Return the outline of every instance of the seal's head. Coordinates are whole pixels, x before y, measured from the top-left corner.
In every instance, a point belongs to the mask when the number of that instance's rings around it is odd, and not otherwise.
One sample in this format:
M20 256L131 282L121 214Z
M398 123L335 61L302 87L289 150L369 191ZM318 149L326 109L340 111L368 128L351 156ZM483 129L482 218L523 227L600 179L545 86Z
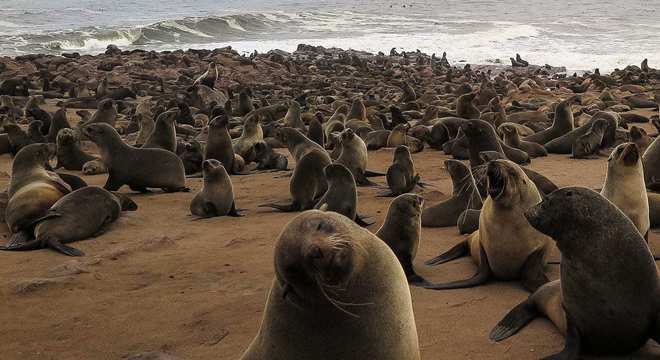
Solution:
M202 166L203 172L203 176L205 181L209 181L216 180L220 178L228 176L227 172L221 162L215 159L208 159L203 162Z
M639 140L647 136L648 136L646 131L645 130L641 128L636 126L632 126L629 131L630 138L634 141Z
M77 143L78 140L74 131L73 130L68 128L64 128L59 131L56 139L58 144L63 145L71 145Z
M216 115L208 124L209 128L227 128L229 124L229 118L226 113L222 110L218 110L219 114ZM222 108L218 108L216 109L220 109Z
M392 215L399 217L406 217L410 218L415 217L420 215L423 207L424 201L423 197L417 194L409 193L399 195L399 196L393 200L388 211L388 217Z
M324 168L324 173L327 179L330 181L334 179L349 179L347 178L353 179L353 174L343 165L338 163L329 165Z
M355 136L355 134L353 130L349 128L349 129L344 130L341 135L342 142L352 140Z
M488 194L496 204L506 207L511 207L527 199L529 195L534 193L538 196L538 191L532 181L528 178L520 167L511 161L499 159L489 162L487 166L486 174L488 181Z
M114 105L114 100L110 99L107 99L100 101L98 105L98 110L111 110Z
M618 169L622 170L629 169L641 169L641 155L638 146L634 143L629 142L618 145L613 151L608 159L608 170L610 171Z
M160 121L164 122L169 125L173 125L176 120L176 119L180 112L178 108L173 108L158 115L157 122Z
M469 174L470 170L464 163L458 160L452 159L447 159L444 163L446 168L450 175L452 179L462 180Z
M48 165L49 160L55 156L56 152L56 148L55 144L49 143L36 143L23 147L16 155L13 164L13 172L20 169L25 168L41 167L44 168Z
M118 134L114 128L110 125L106 123L93 123L83 126L82 131L83 135L93 142L99 145L103 144L112 139L117 139L121 140Z
M498 129L505 135L510 136L515 135L513 134L518 134L518 129L514 126L510 124L502 124Z
M411 156L409 149L406 145L400 145L395 149L394 156L395 161L398 159L409 159Z
M275 247L275 262L276 278L282 290L282 295L286 301L302 308L314 307L320 305L334 306L340 308L341 303L336 300L341 290L346 289L354 276L359 271L364 255L359 243L353 240L353 231L365 231L351 226L350 221L335 213L312 210L303 213L289 222L280 235Z

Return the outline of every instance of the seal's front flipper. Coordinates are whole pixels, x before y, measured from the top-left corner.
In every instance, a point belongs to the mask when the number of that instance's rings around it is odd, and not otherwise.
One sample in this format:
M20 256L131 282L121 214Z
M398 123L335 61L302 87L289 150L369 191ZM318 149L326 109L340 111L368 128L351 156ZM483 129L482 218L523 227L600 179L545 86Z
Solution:
M401 253L400 256L400 262L403 268L409 284L416 286L422 286L433 285L415 272L412 261L411 254L407 253Z
M524 287L531 292L535 292L540 287L550 281L545 273L545 260L544 262L545 253L545 249L539 249L530 254L522 268L521 273L521 280Z
M436 257L425 262L425 265L430 266L434 266L438 265L469 255L469 248L468 241L464 240L446 252Z
M77 249L68 246L63 244L56 240L47 240L47 243L49 247L59 252L69 256L83 256L84 254L83 252Z
M539 315L539 313L531 298L529 298L512 309L491 331L489 337L493 341L498 342L514 335L523 328L530 322Z
M232 207L228 214L229 216L236 217L241 217L245 216L240 212L244 211L244 209L236 209L235 205L235 201L233 204L232 202Z
M491 278L492 274L487 257L482 246L480 249L480 264L476 274L471 278L464 280L455 281L447 283L425 285L424 287L428 289L437 290L468 288L480 285L485 283Z
M570 318L567 313L567 334L565 340L565 347L560 353L549 356L544 358L543 360L576 360L580 359L580 335L578 330L573 324L572 326Z
M295 202L293 202L289 204L284 204L270 203L266 204L258 205L258 207L271 208L279 210L285 212L291 212L300 211L300 206Z

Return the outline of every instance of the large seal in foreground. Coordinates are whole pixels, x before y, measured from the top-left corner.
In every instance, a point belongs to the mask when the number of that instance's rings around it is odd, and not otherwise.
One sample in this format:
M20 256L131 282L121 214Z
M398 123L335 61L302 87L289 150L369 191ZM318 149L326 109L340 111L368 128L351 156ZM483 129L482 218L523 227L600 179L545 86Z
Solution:
M631 221L614 205L596 192L585 188L567 187L550 194L544 201L526 212L525 216L533 227L553 238L562 254L561 273L560 281L550 283L540 288L527 300L513 309L491 332L491 340L500 341L514 334L540 313L547 315L566 337L564 350L551 358L564 359L578 359L582 354L623 355L634 352L646 343L649 338L660 340L659 314L660 304L660 289L656 264L645 242Z
M47 212L43 217L35 221L37 224L34 231L35 239L22 244L0 248L0 250L9 250L18 251L38 249L48 247L70 256L81 256L85 254L81 251L64 244L86 239L97 235L102 228L118 219L121 211L133 211L137 209L137 205L125 195L113 193L99 187L88 186L69 193L57 201Z
M124 185L128 185L134 191L146 192L148 188L160 188L167 192L190 191L185 185L185 171L181 159L175 154L169 151L161 149L154 149L136 148L124 143L114 128L107 124L98 123L87 125L83 128L83 133L99 147L102 159L108 170L109 175L104 188L114 192Z
M342 360L372 359L387 360L420 360L418 339L410 294L405 275L394 254L385 243L344 216L332 212L308 211L296 217L284 228L275 246L275 277L266 304L263 318L258 334L244 354L242 360L287 360L291 359Z
M472 278L428 287L434 289L449 289L471 287L484 283L492 278L503 280L521 279L523 286L532 291L549 281L544 271L547 254L552 242L550 238L531 227L523 215L525 211L541 201L541 195L534 184L517 165L507 160L490 161L487 168L488 186L488 198L484 201L479 220L479 229L464 241L445 253L427 262L428 265L435 265L444 263L460 257L469 254L478 266L478 271Z

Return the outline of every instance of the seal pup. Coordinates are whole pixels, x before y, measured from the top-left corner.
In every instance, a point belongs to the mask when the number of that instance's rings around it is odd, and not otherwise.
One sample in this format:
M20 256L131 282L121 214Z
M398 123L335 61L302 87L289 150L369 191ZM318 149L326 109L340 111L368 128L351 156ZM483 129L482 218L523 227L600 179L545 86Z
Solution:
M601 194L617 206L635 225L643 237L648 240L648 233L650 228L649 205L647 193L644 181L644 176L640 153L636 144L632 143L624 143L616 147L611 154L608 160L608 168L605 180Z
M532 142L544 145L550 141L570 132L574 129L574 116L571 107L572 104L579 100L579 96L572 96L567 99L562 101L556 106L554 119L551 127L524 138L525 141Z
M453 191L452 196L446 200L424 209L421 216L421 223L423 227L441 227L456 226L459 216L467 209L472 209L479 210L482 206L482 199L478 190L470 168L462 162L454 159L447 159L444 163L452 181Z
M204 155L203 151L202 146L197 140L193 140L185 144L185 150L180 156L183 163L186 175L196 174L202 170L202 164L204 160Z
M393 163L388 169L386 176L388 186L391 192L384 196L398 196L405 193L411 192L417 185L421 185L421 178L416 172L410 152L407 146L403 145L399 145L396 149L394 153Z
M67 112L65 107L61 107L61 108L57 110L53 116L51 125L48 132L47 137L48 142L55 143L57 140L57 136L60 130L67 128L71 128L67 118Z
M8 189L8 201L5 213L5 220L12 235L24 231L31 232L35 220L45 215L50 207L63 196L71 192L71 187L56 174L46 169L47 162L55 155L56 149L54 144L39 143L27 145L18 152L12 164L12 170L10 182Z
M214 89L216 82L218 78L218 71L217 66L215 62L210 62L208 66L206 71L193 82L193 87L200 84L206 86L211 89Z
M340 164L330 164L323 170L328 184L328 189L315 206L314 209L320 209L324 211L333 211L341 214L353 220L359 225L363 227L371 225L371 223L367 223L357 214L357 191L355 181L349 170L344 166Z
M312 118L309 124L308 135L310 139L318 144L322 147L325 147L325 135L323 129L322 122L318 119L323 116L319 113L317 113L314 118Z
M274 151L270 145L264 141L259 141L254 145L255 155L255 160L257 163L257 170L288 170L288 161L287 157Z
M413 261L416 256L419 247L421 235L421 212L424 201L422 197L416 194L402 194L393 200L390 205L384 222L380 229L376 232L376 236L383 240L393 251L399 260L403 268L409 283L415 285L429 284L426 280L415 272L413 265Z
M97 158L84 152L80 147L80 140L74 130L67 128L60 130L57 136L57 163L55 169L63 167L67 170L75 170L80 171L83 169L83 165L88 162L96 159Z
M45 215L35 221L34 235L35 239L22 243L0 247L0 250L11 251L21 251L50 248L68 256L83 256L83 252L66 244L98 236L104 227L118 219L122 211L137 211L137 204L125 195L110 192L102 188L94 186L87 186L72 192L62 197L49 208Z
M522 215L525 211L541 201L541 196L535 185L525 174L519 166L508 160L494 160L487 165L488 195L483 204L479 220L479 229L463 241L448 251L426 262L427 265L439 265L469 254L478 266L477 272L472 278L441 284L435 284L425 287L436 290L472 287L482 284L493 278L503 280L520 279L526 289L533 291L549 281L545 273L546 258L552 242L550 238L533 228Z
M128 185L133 191L147 192L149 188L160 188L167 192L190 191L185 185L185 170L182 162L176 154L166 150L155 148L135 148L123 142L116 130L108 124L102 123L96 123L83 126L82 133L99 147L102 160L108 170L109 175L104 188L114 192L124 185Z
M154 129L142 147L143 148L159 148L176 153L177 144L175 124L176 118L179 112L177 109L160 113L156 120Z
M590 125L592 126L585 134L578 137L573 144L572 149L572 157L578 159L593 158L593 157L597 158L599 153L605 132L608 126L607 121L603 119L598 119Z
M238 107L236 110L238 116L244 116L255 110L254 107L253 101L251 97L252 91L248 88L244 88L239 94L239 100Z
M6 119L2 126L4 130L7 134L8 140L10 147L10 153L14 156L16 156L20 150L27 146L31 144L30 138L29 138L27 133L18 125L14 123L10 122L9 123Z
M248 162L254 161L255 156L253 146L259 141L263 140L263 130L257 117L253 116L250 116L245 119L241 135L239 138L232 140L232 144L234 153L239 155Z
M194 196L190 206L190 210L193 215L203 218L207 218L227 215L237 217L243 216L236 210L233 187L231 180L224 166L217 159L207 159L202 163L203 173L203 187L201 191Z
M547 316L566 337L564 350L551 358L577 359L584 355L625 355L636 351L646 343L649 338L660 339L660 331L658 327L658 296L660 290L656 265L646 243L631 221L615 205L593 190L577 187L565 187L549 195L539 204L527 210L524 215L533 227L554 239L562 255L559 281L549 283L539 289L505 316L490 333L490 338L495 341L501 341L513 335L540 314ZM612 259L625 259L625 261L612 261Z
M326 151L313 150L309 152L297 163L291 178L289 187L292 198L291 203L271 203L259 205L259 207L264 207L277 209L286 212L302 211L312 209L329 188L326 180L324 171L325 167L333 163Z
M364 103L360 97L356 97L353 101L349 112L346 117L347 122L352 120L356 120L364 122L368 122L366 113L367 113Z
M537 143L521 140L518 128L512 123L505 123L500 125L498 129L500 129L504 135L504 143L509 146L519 149L526 152L531 158L542 157L547 156L548 154L547 150L541 145Z
M139 131L137 137L135 141L135 147L141 147L145 143L153 131L155 124L153 119L154 115L152 108L153 108L153 104L152 100L148 99L143 99L139 101L136 107L135 117L137 118L139 126Z
M285 226L275 245L275 277L267 300L261 325L257 335L243 355L241 360L284 359L315 359L322 360L341 359L420 360L418 340L410 293L404 272L389 247L369 231L362 229L345 216L331 212L309 211L296 217ZM305 339L305 341L289 341L293 338Z
M615 145L616 137L616 129L619 125L620 121L620 117L617 113L601 111L597 111L586 124L544 144L545 148L549 153L564 154L571 154L572 148L578 138L586 133L593 128L594 123L598 121L605 121L606 123L603 137L601 143L598 144L599 148L606 148Z
M400 124L395 126L389 134L387 140L387 147L390 148L396 147L402 145L408 145L408 137L407 133L410 127L407 123L403 123L405 124Z

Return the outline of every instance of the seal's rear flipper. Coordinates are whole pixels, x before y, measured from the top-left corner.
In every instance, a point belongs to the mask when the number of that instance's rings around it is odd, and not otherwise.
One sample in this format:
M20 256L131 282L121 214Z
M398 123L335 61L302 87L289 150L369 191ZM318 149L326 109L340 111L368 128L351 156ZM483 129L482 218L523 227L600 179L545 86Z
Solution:
M490 278L492 273L489 264L488 259L482 246L480 252L480 264L476 274L471 278L463 280L455 281L446 283L425 285L424 287L428 289L435 290L444 290L453 289L468 288L480 285L486 283Z
M436 257L425 262L425 265L430 266L434 266L438 265L469 255L469 248L468 241L464 240L450 249L446 252Z
M271 203L259 205L257 206L259 207L276 209L285 212L291 212L300 211L300 206L295 202L293 202L289 204L283 204Z
M360 186L379 186L378 184L371 181L367 178L365 174L360 173L356 173L355 176L355 180L357 185Z
M236 209L235 205L235 201L233 204L232 202L232 207L228 215L234 217L241 217L245 216L241 213L246 210L244 209Z
M47 240L47 243L49 247L61 253L65 254L69 256L83 256L84 254L83 252L77 249L68 246L63 244L56 240Z
M378 172L367 170L364 171L364 176L367 177L376 177L387 176L385 175L387 174Z
M535 305L530 298L526 300L512 309L491 331L489 337L493 341L498 342L512 336L522 329L530 322L539 315L539 313Z
M403 268L407 278L409 285L419 286L423 287L433 285L421 276L416 273L414 269L411 254L407 253L400 253L400 262Z

